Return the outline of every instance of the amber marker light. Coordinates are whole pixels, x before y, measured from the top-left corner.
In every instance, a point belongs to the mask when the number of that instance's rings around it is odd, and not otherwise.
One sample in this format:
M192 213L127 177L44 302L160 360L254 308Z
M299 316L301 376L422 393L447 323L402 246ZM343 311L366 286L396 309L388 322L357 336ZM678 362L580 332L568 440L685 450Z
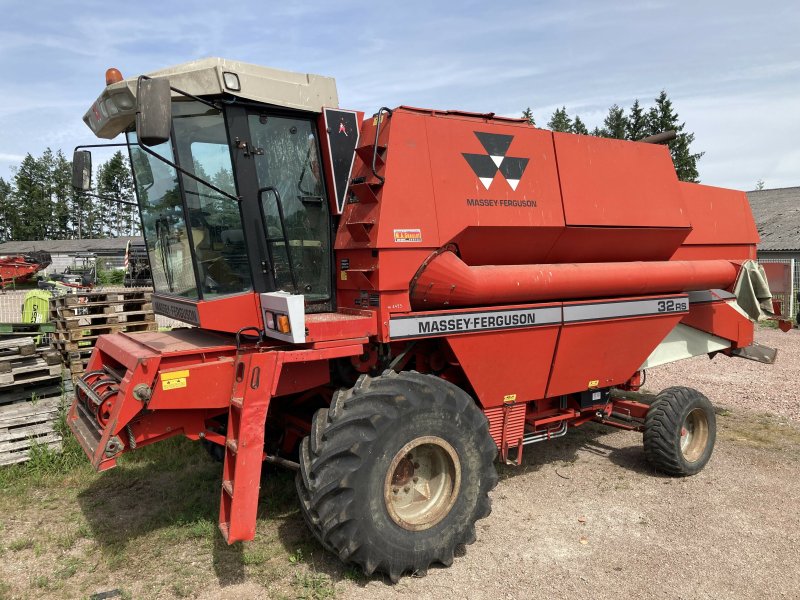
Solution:
M279 315L277 318L277 325L278 331L284 334L288 334L291 330L288 316L284 315Z
M108 86L119 82L123 80L123 77L120 71L116 68L111 68L107 69L105 76L106 84Z

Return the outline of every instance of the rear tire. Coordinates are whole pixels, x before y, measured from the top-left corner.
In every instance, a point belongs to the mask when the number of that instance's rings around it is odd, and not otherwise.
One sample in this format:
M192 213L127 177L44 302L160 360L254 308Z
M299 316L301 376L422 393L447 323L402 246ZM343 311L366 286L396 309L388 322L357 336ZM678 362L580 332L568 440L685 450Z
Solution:
M451 564L457 546L475 541L475 521L489 515L491 508L488 492L498 483L493 461L498 450L489 433L487 420L469 395L454 385L433 376L412 372L396 373L388 371L378 377L361 376L353 389L337 392L329 409L320 409L314 416L311 434L303 440L300 453L301 468L296 480L304 520L321 543L345 562L358 564L368 576L379 570L396 582L403 573L424 574L432 563Z
M712 454L716 436L716 422L714 410L710 401L699 391L685 387L671 387L660 392L651 406L646 416L643 440L646 459L653 467L660 471L673 476L685 476L694 475L704 468Z

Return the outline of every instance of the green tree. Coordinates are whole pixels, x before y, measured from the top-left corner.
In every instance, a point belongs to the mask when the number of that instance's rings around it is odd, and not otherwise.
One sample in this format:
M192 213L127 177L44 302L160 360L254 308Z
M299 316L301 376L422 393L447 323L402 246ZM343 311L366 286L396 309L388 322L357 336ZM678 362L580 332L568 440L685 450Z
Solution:
M765 181L762 179L758 179L756 185L755 189L756 191L760 191L765 189ZM0 182L2 181L1 179Z
M13 189L11 185L2 178L0 178L0 242L8 241L12 239L12 232L16 225L17 215L13 200Z
M602 131L602 136L605 137L619 139L626 139L626 133L627 121L624 109L615 104L610 107L607 115L604 120Z
M522 118L527 120L529 124L535 126L535 121L534 116L530 107L527 107L522 113Z
M626 139L637 141L641 139L647 135L648 128L647 117L644 110L641 106L638 99L636 99L630 109L627 119L625 130L625 135Z
M75 237L77 222L73 211L75 193L71 184L71 162L67 160L62 151L58 151L49 157L49 161L45 164L50 178L50 187L53 221L53 229L51 233L51 239L71 239Z
M580 134L637 141L647 136L669 130L677 130L677 139L669 143L669 147L677 175L681 181L698 182L697 162L703 156L703 152L696 153L691 151L691 145L694 141L696 135L685 131L685 123L681 122L664 90L655 100L655 104L648 109L642 106L638 99L634 101L627 115L624 109L615 103L610 108L601 127L595 126L590 132L580 117L570 118L564 106L555 111L547 125L552 131L569 132ZM523 118L532 117L530 107L523 112Z
M18 217L11 233L12 238L16 240L42 240L49 239L51 228L50 224L52 216L50 201L50 192L49 179L46 167L48 160L48 154L52 157L52 153L48 148L41 159L36 159L28 152L15 171L13 201Z
M586 126L579 116L576 116L573 123L572 128L572 132L576 134L585 135L589 135L589 132Z
M695 134L685 132L685 123L680 122L679 117L667 95L666 91L663 90L655 100L655 105L649 109L647 114L648 136L674 129L677 133L677 138L669 143L670 150L677 175L680 181L699 182L699 173L697 167L697 161L703 156L703 152L693 153L690 147L695 138Z
M556 109L547 125L548 129L559 132L571 132L573 127L572 120L568 115L564 105L560 109Z
M111 158L99 167L97 175L97 193L113 200L120 200L134 203L133 181L128 161L121 151L116 151ZM107 213L106 224L104 232L111 237L134 235L139 230L138 215L134 206L111 201L100 201L103 208Z

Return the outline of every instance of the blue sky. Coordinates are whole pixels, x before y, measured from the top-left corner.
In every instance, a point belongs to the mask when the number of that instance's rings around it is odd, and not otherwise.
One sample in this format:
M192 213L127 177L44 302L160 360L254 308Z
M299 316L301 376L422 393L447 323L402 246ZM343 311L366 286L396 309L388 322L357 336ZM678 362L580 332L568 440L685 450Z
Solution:
M26 151L38 155L48 146L70 153L75 144L96 142L80 118L102 89L106 67L116 66L128 77L205 56L220 56L286 69L335 76L341 106L373 112L380 106L408 105L444 109L459 109L516 116L529 105L542 126L556 107L564 105L591 127L600 123L612 102L627 108L636 97L648 105L662 88L667 90L687 128L696 133L695 150L707 152L699 164L703 183L749 190L762 178L768 187L800 186L800 7L789 1L677 1L447 2L349 2L244 1L167 3L148 0L129 2L0 0L0 177L9 178Z

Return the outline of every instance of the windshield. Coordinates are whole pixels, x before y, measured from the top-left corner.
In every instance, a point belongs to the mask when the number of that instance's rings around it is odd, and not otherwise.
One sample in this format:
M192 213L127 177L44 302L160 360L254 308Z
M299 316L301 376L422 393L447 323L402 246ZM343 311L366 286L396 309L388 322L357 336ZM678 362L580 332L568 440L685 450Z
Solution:
M156 291L191 298L213 299L218 296L243 292L253 289L241 220L239 204L197 181L181 173L135 146L131 146L131 154L142 216L143 230L153 272L153 283ZM224 117L220 111L198 102L174 102L172 106L174 142L178 165L232 195L236 194ZM169 160L173 159L172 145L166 143L150 149ZM136 142L135 133L128 133L131 144ZM181 202L181 190L186 200L184 207Z

